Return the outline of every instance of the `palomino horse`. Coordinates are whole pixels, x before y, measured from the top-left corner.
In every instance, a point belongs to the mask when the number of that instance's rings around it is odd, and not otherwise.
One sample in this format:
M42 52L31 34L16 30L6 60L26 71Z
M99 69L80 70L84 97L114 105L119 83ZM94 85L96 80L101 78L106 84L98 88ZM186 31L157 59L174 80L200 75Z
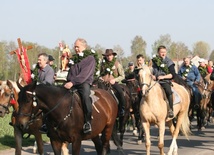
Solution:
M2 108L0 108L0 115L2 118L7 110L9 113L9 107L12 106L14 111L13 110L12 119L12 124L14 128L14 135L16 144L15 153L17 155L21 155L22 141L22 136L26 133L30 135L34 135L37 143L38 148L38 152L40 155L44 154L43 147L43 143L42 139L41 134L39 131L40 126L42 125L42 121L41 116L40 116L29 125L29 128L25 130L22 130L16 126L14 125L16 124L15 120L16 114L17 114L19 105L17 101L18 97L19 89L17 86L16 82L15 82L9 80L5 81L0 81L0 104Z
M169 155L174 154L178 155L178 148L176 140L178 136L180 128L187 139L189 134L191 133L189 126L188 110L190 102L190 98L189 94L186 89L182 86L178 84L173 82L173 88L178 94L180 98L180 103L175 105L174 104L173 110L174 108L174 114L177 118L177 122L176 127L174 127L172 120L167 117L168 111L168 104L166 103L163 91L158 81L154 81L152 77L152 66L151 61L148 67L146 64L139 72L140 80L140 82L142 86L142 97L140 105L140 113L142 124L144 128L146 137L146 144L145 142L147 155L150 155L150 149L151 145L150 136L150 125L154 123L155 124L159 127L159 141L158 145L160 152L161 155L164 155L164 142L165 124L167 124L169 128L173 138L168 153Z
M90 139L94 142L96 150L98 155L105 155L109 148L109 141L111 137L117 114L118 107L116 102L112 96L106 91L101 89L95 89L94 91L96 100L93 104L92 117L92 132L89 134L84 134L82 129L84 122L84 117L81 104L81 100L79 96L75 90L68 90L63 87L57 86L40 85L36 85L36 83L33 83L22 88L19 94L19 110L17 118L17 125L24 129L28 128L28 125L31 120L31 117L35 115L40 108L44 113L44 117L47 117L48 136L50 137L51 144L55 155L61 155L61 151L62 143L65 142L72 143L72 155L80 155L81 141L83 140ZM99 133L103 133L100 140Z
M129 118L130 114L131 102L132 104L131 100L131 97L130 92L128 88L128 87L123 84L120 84L120 85L124 91L125 99L126 100L125 107L125 112L124 116L120 117L119 118L119 122L117 124L119 125L120 139L120 144L119 146L116 144L117 145L118 149L122 149L121 147L123 144L123 139L125 131L125 128ZM99 79L94 80L94 83L93 83L95 87L106 90L112 95L119 105L118 101L119 102L118 100L119 94L114 90L109 82L105 82L102 80L98 78Z
M202 96L202 98L200 102L200 105L198 109L196 109L197 113L197 120L198 130L203 130L201 129L205 128L206 122L206 120L205 120L209 112L208 107L209 102L210 102L212 90L213 85L213 81L211 80L210 79L210 75L212 74L208 74L204 79L206 80L204 81L202 77L199 84L197 84L197 85L200 92Z

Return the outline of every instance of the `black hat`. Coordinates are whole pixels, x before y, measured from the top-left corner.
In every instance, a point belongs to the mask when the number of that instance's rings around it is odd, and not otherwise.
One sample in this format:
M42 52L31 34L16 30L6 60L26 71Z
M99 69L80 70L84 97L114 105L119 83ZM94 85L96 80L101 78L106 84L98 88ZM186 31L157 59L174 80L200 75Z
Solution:
M48 58L49 61L54 61L55 60L52 55L49 55Z
M112 55L116 56L118 54L112 51L114 50L110 49L106 49L105 54L101 54L104 56Z
M129 62L128 65L129 66L133 66L135 64L133 62Z

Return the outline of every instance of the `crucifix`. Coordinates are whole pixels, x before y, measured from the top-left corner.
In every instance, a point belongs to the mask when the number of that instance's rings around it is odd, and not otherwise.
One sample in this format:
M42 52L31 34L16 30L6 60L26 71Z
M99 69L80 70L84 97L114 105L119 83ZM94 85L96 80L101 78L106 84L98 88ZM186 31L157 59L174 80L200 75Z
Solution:
M30 65L27 54L27 50L34 48L31 46L27 46L26 48L24 47L23 46L20 38L19 38L17 39L19 48L10 52L11 55L16 54L18 59L19 64L20 64L22 75L24 79L27 84L31 83L31 76Z

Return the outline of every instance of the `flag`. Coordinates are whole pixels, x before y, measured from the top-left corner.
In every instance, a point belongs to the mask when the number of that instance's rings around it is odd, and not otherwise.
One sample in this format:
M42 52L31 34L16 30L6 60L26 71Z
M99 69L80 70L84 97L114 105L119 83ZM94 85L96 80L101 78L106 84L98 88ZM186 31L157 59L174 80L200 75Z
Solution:
M28 84L32 82L31 75L30 65L27 54L27 49L22 46L21 50L19 47L16 51L18 61L20 65L21 71L21 72L26 83Z

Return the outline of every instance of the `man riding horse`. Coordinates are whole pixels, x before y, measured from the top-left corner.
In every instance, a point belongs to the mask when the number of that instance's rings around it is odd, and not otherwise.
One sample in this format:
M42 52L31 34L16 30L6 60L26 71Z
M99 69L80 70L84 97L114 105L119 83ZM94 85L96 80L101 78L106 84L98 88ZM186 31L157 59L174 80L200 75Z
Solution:
M187 85L189 85L191 88L193 92L194 107L197 108L199 107L199 104L201 99L201 95L197 86L197 85L200 81L201 75L200 77L200 73L198 69L195 65L191 63L190 58L186 57L185 59L184 57L184 61L183 64L180 69L179 68L178 74L182 79L186 81Z
M118 83L125 78L123 77L125 77L123 68L121 64L116 60L116 55L118 54L112 51L114 50L110 49L106 49L105 55L104 53L103 55L104 57L102 63L101 62L101 67L100 71L101 79L106 82L109 82L112 86L120 95L118 99L119 101L119 107L120 113L119 111L119 116L124 116L125 112L125 99L124 94L122 89Z
M69 72L68 71L67 82L64 86L67 89L76 88L81 96L85 122L83 126L83 131L86 135L86 133L90 133L92 130L91 126L91 122L92 106L90 97L90 86L93 82L94 74L96 66L96 61L93 55L91 55L91 50L87 50L87 44L86 40L79 38L74 42L74 48L76 53L77 54L72 57L73 61L72 63L71 61L71 66Z
M173 75L175 75L175 72L174 65L173 61L166 56L167 52L166 47L164 46L159 46L157 51L159 55L153 56L152 62L153 60L153 76L152 76L154 80L159 80L160 85L161 85L164 90L166 94L167 100L168 98L169 107L168 116L169 118L173 118L174 117L173 108L173 100L172 93L173 93L171 89L171 80L173 79Z

